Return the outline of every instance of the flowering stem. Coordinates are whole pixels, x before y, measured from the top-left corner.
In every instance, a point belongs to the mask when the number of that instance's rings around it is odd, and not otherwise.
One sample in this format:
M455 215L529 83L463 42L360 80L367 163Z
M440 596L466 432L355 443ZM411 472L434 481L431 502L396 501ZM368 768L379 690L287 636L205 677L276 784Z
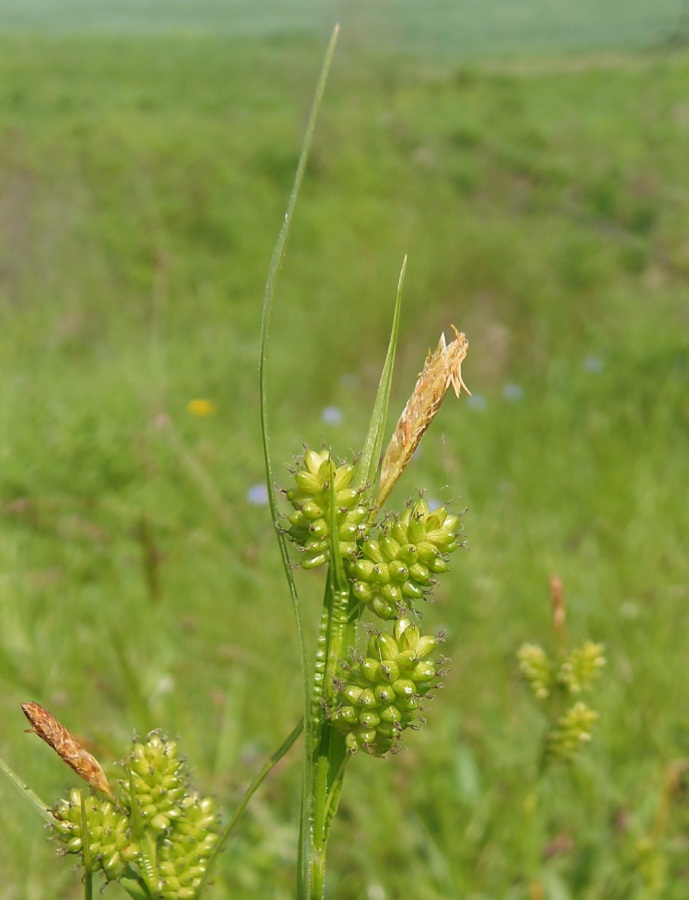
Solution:
M84 894L85 900L92 900L93 894L93 869L91 851L91 841L85 801L83 792L79 791L83 837L84 890Z

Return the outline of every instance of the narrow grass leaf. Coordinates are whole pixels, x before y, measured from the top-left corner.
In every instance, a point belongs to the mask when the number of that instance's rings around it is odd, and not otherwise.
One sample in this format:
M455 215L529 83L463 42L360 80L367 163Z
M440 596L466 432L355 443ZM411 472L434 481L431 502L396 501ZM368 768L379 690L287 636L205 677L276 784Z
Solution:
M397 294L389 343L369 426L354 480L354 487L374 486L378 472L384 437L398 336L401 306L401 298L407 262L405 255L398 280Z
M301 622L298 594L291 567L285 535L279 527L279 512L274 491L274 469L271 456L266 377L268 353L268 341L280 270L284 259L297 201L301 188L308 158L313 139L317 117L322 101L340 28L336 25L326 52L305 132L293 186L283 224L274 249L265 290L259 358L259 398L263 449L270 508L285 573L291 597L299 645L304 693L304 725L306 734L304 764L305 772L310 770L312 759L311 697L306 639ZM303 781L300 827L298 893L299 897L308 879L306 874L309 867L309 785L306 776Z
M47 805L35 793L11 768L1 757L0 760L0 770L17 789L22 795L26 799L32 804L46 822L52 826L54 820Z

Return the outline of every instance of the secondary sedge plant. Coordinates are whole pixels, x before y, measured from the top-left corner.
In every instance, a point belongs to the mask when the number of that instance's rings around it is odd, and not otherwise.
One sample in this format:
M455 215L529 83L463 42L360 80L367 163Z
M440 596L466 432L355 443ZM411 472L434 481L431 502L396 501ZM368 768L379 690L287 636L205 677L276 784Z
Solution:
M591 692L605 665L604 646L589 640L571 650L569 645L566 624L566 606L562 583L557 574L550 578L550 596L555 648L550 654L541 644L525 643L518 650L517 657L521 675L545 713L547 723L541 742L535 778L525 801L525 828L531 837L524 861L524 866L529 878L529 896L535 900L545 896L540 874L543 847L545 841L542 825L537 818L539 810L548 804L544 794L546 778L556 767L571 767L581 752L591 741L593 729L600 716L581 697Z
M460 543L459 517L442 506L432 508L420 494L398 511L386 511L383 505L406 468L450 387L458 397L463 386L461 368L469 343L455 328L449 342L443 334L434 352L430 352L384 454L383 443L398 330L405 261L399 281L390 342L366 439L356 460L337 462L329 449L307 449L291 470L290 484L270 495L271 509L292 600L300 645L304 685L304 752L297 895L308 900L324 896L327 845L349 762L358 754L382 757L397 751L404 732L422 725L425 699L440 685L444 662L438 651L443 636L422 633L419 612ZM85 897L92 897L94 873L120 884L132 898L194 900L208 884L213 862L249 799L271 767L295 741L303 727L299 724L255 779L238 810L221 833L213 802L192 790L176 743L157 731L135 741L121 762L121 777L112 785L98 762L54 715L35 702L26 702L22 708L32 728L90 787L89 794L78 788L49 808L2 763L3 769L46 820L64 853L77 857L84 868ZM326 54L283 227L277 242L267 282L263 319L260 366L261 421L268 484L275 483L270 447L266 377L269 327L280 270L336 39L336 31ZM324 597L315 655L307 651L289 542L296 548L298 567L324 570Z

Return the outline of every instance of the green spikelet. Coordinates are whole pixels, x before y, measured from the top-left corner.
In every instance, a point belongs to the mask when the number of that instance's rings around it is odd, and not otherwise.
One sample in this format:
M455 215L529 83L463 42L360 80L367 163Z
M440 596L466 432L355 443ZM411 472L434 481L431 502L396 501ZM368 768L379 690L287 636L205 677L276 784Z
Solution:
M545 699L549 697L557 680L555 668L542 647L531 644L524 644L519 650L517 655L520 669L522 675L531 688L538 699Z
M606 663L603 645L594 643L587 640L581 647L577 648L570 653L558 672L558 680L572 694L578 694L589 688L595 680L599 678Z
M216 822L212 800L208 798L202 799L196 794L184 796L181 805L182 815L168 832L160 848L158 856L158 871L162 882L160 896L164 898L178 898L178 900L190 900L196 896L196 890L205 872L208 861L218 837L213 829Z
M581 749L591 741L593 726L598 718L598 713L590 709L582 702L577 702L558 719L555 725L549 732L546 739L544 755L544 763L560 762L570 763Z
M570 763L581 749L591 741L593 727L599 715L580 701L572 703L572 699L582 692L590 689L594 681L599 677L606 662L603 645L587 641L582 646L570 651L559 665L551 659L541 645L525 644L519 649L517 656L522 675L540 701L545 701L550 725L545 735L541 760L542 770L556 762Z
M290 526L286 529L287 536L303 551L300 563L303 568L311 569L327 563L330 553L330 482L333 465L329 451L325 450L318 452L307 449L298 467L293 474L295 486L284 492L295 510L287 518ZM336 517L340 551L344 559L353 559L358 551L358 542L365 536L370 512L360 501L362 492L349 487L354 474L354 465L346 464L335 468L333 473L336 505Z
M175 742L165 740L158 732L151 732L145 742L136 741L128 758L136 800L144 827L158 834L164 833L183 813L182 801L186 793L186 786L184 778L184 762L177 757L177 747Z
M66 852L84 858L84 836L88 831L91 869L102 872L108 881L118 880L124 875L139 881L153 898L176 898L188 900L195 897L218 837L212 801L189 791L185 764L177 755L177 744L152 731L144 741L135 740L129 753L123 762L130 775L129 789L116 805L93 795L83 798L87 830L82 820L82 794L75 789L53 809L55 835Z
M414 608L414 603L423 598L437 581L435 577L448 569L448 555L458 547L456 528L460 518L449 514L445 507L439 507L431 512L426 500L420 499L407 507L396 522L381 527L379 539L366 539L362 545L362 556L350 564L353 595L361 602L369 605L373 612L382 619L391 620Z
M342 678L333 685L333 702L330 709L331 722L344 734L347 748L354 753L362 750L374 756L381 756L395 748L405 727L413 727L419 711L422 698L434 687L438 685L440 663L428 658L439 642L438 638L420 635L418 627L405 617L395 623L392 636L374 631L369 638L366 656L347 664L342 663Z
M88 826L90 855L94 870L102 872L107 880L117 880L123 873L128 863L137 859L139 854L138 846L131 839L129 818L124 812L118 811L110 801L101 799L95 796L88 796L84 798ZM82 856L84 849L84 832L81 803L81 790L74 789L70 792L69 799L61 799L53 810L55 834L66 853Z

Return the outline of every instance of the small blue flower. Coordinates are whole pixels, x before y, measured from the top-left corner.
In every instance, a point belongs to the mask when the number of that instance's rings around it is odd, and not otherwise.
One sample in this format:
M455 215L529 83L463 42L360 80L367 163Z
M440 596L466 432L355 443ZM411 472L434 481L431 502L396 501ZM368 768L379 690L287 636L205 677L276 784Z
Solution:
M503 388L502 394L503 398L509 401L518 401L522 399L523 395L523 390L518 384L510 383Z
M252 505L259 506L263 506L267 505L269 500L267 486L263 483L252 485L247 492L247 501Z
M322 413L322 419L324 423L337 425L342 423L344 417L340 409L334 406L327 406Z
M599 357L592 355L585 358L583 362L583 369L588 372L596 374L602 371L604 367L604 361Z

